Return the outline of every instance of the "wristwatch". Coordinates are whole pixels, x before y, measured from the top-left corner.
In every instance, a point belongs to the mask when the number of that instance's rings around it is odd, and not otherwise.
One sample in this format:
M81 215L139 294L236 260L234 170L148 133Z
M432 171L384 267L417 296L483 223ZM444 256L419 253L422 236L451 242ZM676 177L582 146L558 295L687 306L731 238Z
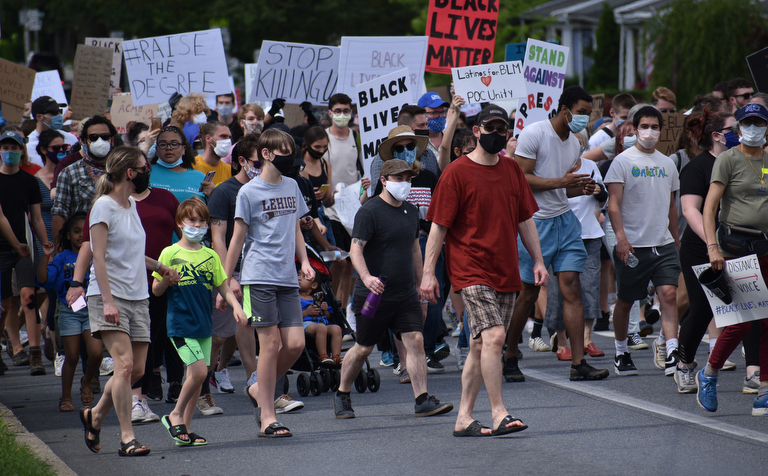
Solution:
M72 280L70 283L70 288L81 287L81 288L84 287L84 284L78 281Z

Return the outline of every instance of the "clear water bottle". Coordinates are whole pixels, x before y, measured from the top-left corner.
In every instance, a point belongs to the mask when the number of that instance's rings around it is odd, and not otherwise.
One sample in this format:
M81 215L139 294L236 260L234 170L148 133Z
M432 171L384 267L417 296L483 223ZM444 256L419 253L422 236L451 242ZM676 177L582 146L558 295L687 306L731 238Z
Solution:
M639 261L637 257L634 254L630 253L628 255L627 264L630 268L634 268L638 265Z
M365 301L363 305L361 310L361 314L369 318L373 318L375 314L379 304L382 296L381 294L377 295L372 292L370 292ZM378 279L386 286L387 277L382 275Z
M330 251L326 251L320 252L321 258L325 261L336 261L343 260L349 257L349 253L345 251L334 250Z

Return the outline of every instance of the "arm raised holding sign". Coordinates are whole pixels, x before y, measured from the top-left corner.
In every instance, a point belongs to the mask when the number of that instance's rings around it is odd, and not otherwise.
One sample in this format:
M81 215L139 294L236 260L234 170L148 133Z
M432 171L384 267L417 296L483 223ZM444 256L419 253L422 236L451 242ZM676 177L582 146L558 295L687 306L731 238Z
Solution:
M443 136L440 150L439 167L441 171L445 169L450 162L450 153L452 149L452 142L457 126L461 111L461 106L467 102L460 96L454 95L447 115L446 126L443 132Z

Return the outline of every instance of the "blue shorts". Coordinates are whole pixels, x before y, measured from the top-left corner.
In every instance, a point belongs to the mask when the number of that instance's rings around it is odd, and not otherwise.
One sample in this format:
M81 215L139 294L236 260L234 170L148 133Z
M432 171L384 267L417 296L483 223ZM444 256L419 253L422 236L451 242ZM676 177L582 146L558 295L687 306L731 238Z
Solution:
M582 273L587 258L587 254L581 238L581 224L571 210L557 217L546 219L534 219L538 232L545 268L551 266L555 273L567 271ZM521 280L530 285L535 282L532 269L534 264L533 260L518 235L519 268Z
M89 313L86 308L76 312L62 303L59 303L58 323L59 333L62 336L79 336L85 331L90 329Z

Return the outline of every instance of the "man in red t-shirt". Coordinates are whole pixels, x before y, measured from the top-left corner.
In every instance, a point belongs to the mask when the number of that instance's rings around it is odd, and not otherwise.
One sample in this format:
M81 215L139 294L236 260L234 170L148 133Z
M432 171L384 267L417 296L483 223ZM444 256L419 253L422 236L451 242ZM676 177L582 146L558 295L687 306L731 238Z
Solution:
M499 435L523 430L527 428L520 420L509 415L502 399L502 365L499 359L513 311L516 294L522 287L518 270L517 236L519 231L522 242L534 260L535 285L545 285L549 276L543 263L537 230L532 218L538 207L523 172L514 160L499 154L506 144L510 133L507 113L501 107L489 106L480 111L473 133L478 140L478 147L471 153L456 160L445 169L434 193L427 219L433 222L427 245L421 288L430 302L435 302L435 294L440 292L435 274L435 264L444 239L449 276L454 289L461 294L467 311L470 335L470 350L462 375L462 398L453 436L482 436ZM474 420L472 412L480 387L484 381L492 408L493 430Z

